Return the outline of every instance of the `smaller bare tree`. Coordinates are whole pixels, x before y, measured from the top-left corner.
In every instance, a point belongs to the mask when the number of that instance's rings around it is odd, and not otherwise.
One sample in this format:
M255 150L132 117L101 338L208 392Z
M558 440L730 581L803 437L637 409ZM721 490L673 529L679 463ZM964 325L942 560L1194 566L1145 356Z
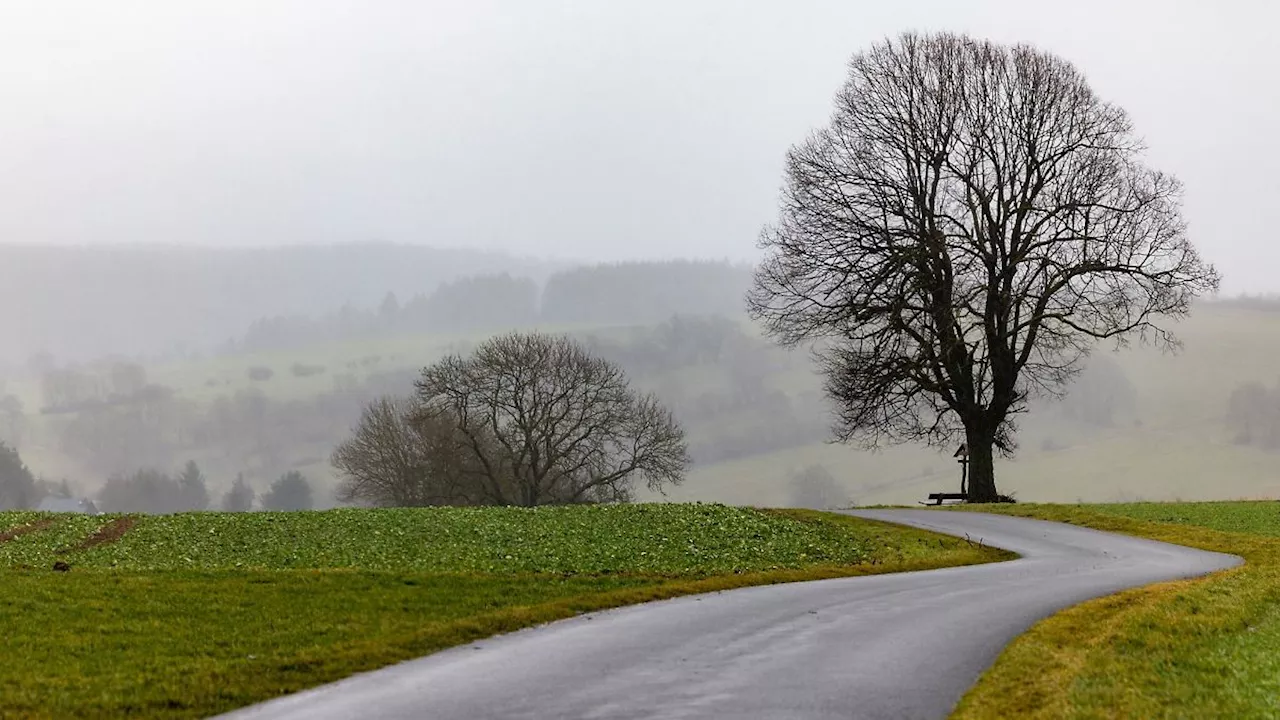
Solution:
M417 385L421 409L416 417L453 423L453 432L445 437L459 439L469 461L459 471L474 480L468 485L484 504L535 506L541 504L630 500L635 481L641 478L652 491L681 482L689 460L683 430L654 396L632 390L623 371L611 362L594 356L568 337L513 332L481 343L470 356L452 355L425 369Z
M337 500L382 506L403 507L476 504L481 496L471 488L482 475L477 469L451 417L426 411L415 399L384 396L366 406L351 438L339 445L331 456L332 465L344 476L336 491Z

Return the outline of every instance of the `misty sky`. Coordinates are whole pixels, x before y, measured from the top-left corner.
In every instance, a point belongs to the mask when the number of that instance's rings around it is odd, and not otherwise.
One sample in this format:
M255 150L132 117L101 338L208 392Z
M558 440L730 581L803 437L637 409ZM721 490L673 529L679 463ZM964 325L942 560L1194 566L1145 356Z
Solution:
M784 151L827 117L851 53L906 29L964 31L1002 41L1031 41L1080 65L1102 96L1129 109L1157 167L1182 177L1193 238L1225 275L1226 292L1279 290L1280 244L1273 236L1272 210L1280 196L1274 128L1280 105L1280 50L1271 38L1280 15L1268 2L928 2L917 0L819 2L599 1L422 2L301 0L3 1L0 11L0 241L46 243L176 242L245 245L370 240L506 249L522 254L591 260L683 256L751 258L760 225L773 217Z

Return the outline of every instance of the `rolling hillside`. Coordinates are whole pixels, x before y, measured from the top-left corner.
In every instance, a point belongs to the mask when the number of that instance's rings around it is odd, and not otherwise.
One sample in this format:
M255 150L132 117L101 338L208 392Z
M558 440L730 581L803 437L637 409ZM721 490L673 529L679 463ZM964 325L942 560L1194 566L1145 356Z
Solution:
M1092 501L1280 497L1280 477L1273 469L1278 454L1255 445L1236 444L1223 421L1229 394L1243 382L1258 381L1271 388L1280 377L1280 313L1213 304L1203 306L1177 330L1186 347L1175 356L1144 348L1099 354L1119 368L1133 390L1133 404L1117 414L1110 426L1076 422L1050 408L1023 419L1017 459L997 462L997 484L1023 501ZM260 490L285 469L298 469L314 481L320 506L332 504L328 491L335 481L327 460L332 447L346 437L364 401L382 393L408 394L417 370L451 349L463 349L478 337L413 335L344 343L307 350L252 353L148 366L149 380L175 389L169 418L156 428L169 445L107 443L121 458L119 467L67 451L67 428L77 428L75 416L27 414L27 427L19 447L31 468L51 479L65 478L89 492L109 474L151 464L167 470L194 458L208 474L211 492L220 493L240 471ZM683 331L690 339L715 330L730 344L716 357L684 357L670 338L674 326L631 328L545 327L593 339L627 368L639 386L652 390L671 405L688 428L696 462L686 483L666 498L774 506L796 504L795 474L818 465L833 477L838 500L860 503L912 503L930 492L958 487L959 469L948 452L918 447L893 447L874 452L825 443L828 411L807 355L773 348L748 325L725 326L691 326ZM39 407L40 387L31 383L9 383L28 408ZM232 410L266 403L259 425L248 427ZM274 370L268 382L250 381L246 370L256 366ZM304 377L289 370L302 362L324 370ZM99 432L114 432L116 419L103 418ZM237 429L247 430L240 440L218 438Z
M205 350L243 332L258 317L333 310L345 304L374 307L389 290L406 299L417 293L428 293L442 283L462 275L509 272L540 279L562 265L487 252L371 242L328 245L249 248L217 248L170 245L130 245L70 247L0 244L0 323L5 329L5 344L0 350L0 361L23 363L31 353L45 351L58 359L78 362L109 354L154 356Z

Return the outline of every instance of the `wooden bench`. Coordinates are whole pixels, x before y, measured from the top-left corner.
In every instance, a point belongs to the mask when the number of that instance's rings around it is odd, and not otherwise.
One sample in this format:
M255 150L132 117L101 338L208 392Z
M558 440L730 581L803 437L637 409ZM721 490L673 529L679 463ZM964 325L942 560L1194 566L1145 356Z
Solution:
M918 504L927 505L933 505L937 506L942 504L944 500L967 501L967 493L930 493L927 498L932 501L931 503L921 502Z

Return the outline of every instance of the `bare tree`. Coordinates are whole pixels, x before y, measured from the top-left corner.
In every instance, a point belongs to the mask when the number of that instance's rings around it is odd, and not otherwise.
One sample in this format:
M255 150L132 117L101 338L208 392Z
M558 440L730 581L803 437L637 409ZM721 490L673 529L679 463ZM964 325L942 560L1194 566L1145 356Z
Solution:
M636 479L643 479L653 491L681 481L689 461L682 429L653 396L632 391L623 372L611 362L592 356L570 338L540 334L511 333L482 342L468 358L454 354L425 369L417 385L424 416L450 419L471 458L478 477L474 487L486 503L528 506L557 503L629 500Z
M791 475L791 480L789 506L819 510L826 510L851 504L849 496L826 467L820 464L812 464Z
M1185 316L1195 295L1217 289L1220 278L1190 244L1180 212L1180 184L1175 178L1147 167L1125 111L1097 98L1078 69L1060 58L1024 45L1006 47L957 35L908 33L853 56L829 126L789 150L779 220L762 233L760 246L768 252L747 299L752 314L784 346L812 342L837 412L836 439L873 448L886 443L913 442L947 445L962 437L970 450L971 500L995 501L993 450L1010 456L1015 449L1013 419L1032 395L1056 396L1100 339L1122 345L1133 337L1175 350L1179 342L1155 321Z
M337 447L331 457L332 465L344 475L335 495L341 502L359 502L379 506L405 507L439 505L469 505L478 502L482 494L474 491L475 479L482 476L466 444L467 438L458 432L452 417L441 413L429 413L414 399L385 396L367 405L352 437Z

